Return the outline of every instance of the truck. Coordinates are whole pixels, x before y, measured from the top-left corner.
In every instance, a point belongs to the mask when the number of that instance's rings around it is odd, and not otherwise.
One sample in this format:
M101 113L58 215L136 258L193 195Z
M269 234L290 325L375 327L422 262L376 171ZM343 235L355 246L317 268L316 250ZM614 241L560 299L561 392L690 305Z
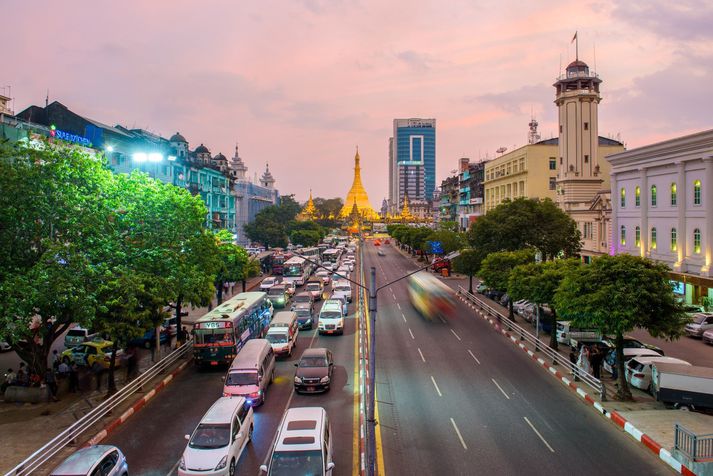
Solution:
M686 407L693 409L713 409L713 368L657 362L652 364L652 392L657 401L677 407Z

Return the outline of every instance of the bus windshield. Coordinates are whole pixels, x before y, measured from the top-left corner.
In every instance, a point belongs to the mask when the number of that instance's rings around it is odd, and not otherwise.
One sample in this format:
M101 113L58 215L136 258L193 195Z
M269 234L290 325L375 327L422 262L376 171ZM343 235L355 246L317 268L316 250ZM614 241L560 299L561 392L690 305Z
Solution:
M303 275L303 271L301 266L294 265L287 267L284 271L284 275L290 277L299 277Z
M195 329L195 344L230 344L234 343L233 335L230 329Z

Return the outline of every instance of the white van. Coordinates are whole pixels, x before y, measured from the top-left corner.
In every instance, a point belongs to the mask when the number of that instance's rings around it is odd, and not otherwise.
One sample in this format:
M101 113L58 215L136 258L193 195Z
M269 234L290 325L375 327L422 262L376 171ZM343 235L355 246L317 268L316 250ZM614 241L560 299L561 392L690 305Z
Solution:
M338 297L343 297L347 302L352 303L352 291L351 286L349 282L344 280L340 280L337 284L334 284L333 291L333 296Z
M268 460L268 465L261 465L259 469L269 475L300 474L331 476L334 467L333 456L333 446L331 428L326 411L320 407L299 407L288 409L285 413L278 429L277 435Z
M252 339L246 342L233 361L224 380L223 397L236 396L245 396L248 405L257 406L263 403L268 385L273 381L275 369L275 354L269 342L264 339Z
M319 313L318 330L319 334L338 334L342 335L344 331L344 315L342 305L337 301L327 300L323 305Z
M243 451L252 438L254 422L253 417L253 410L244 397L221 397L209 409L191 435L184 435L188 442L180 461L178 469L179 476L209 475L222 476L235 474L237 464Z
M562 344L571 345L571 339L579 340L582 339L601 339L602 335L600 331L596 329L591 329L577 328L572 326L570 321L558 321L557 324L556 334L557 342Z
M282 311L275 314L269 328L265 339L270 343L275 354L280 355L291 355L293 349L296 345L299 328L297 317L297 313L293 311Z

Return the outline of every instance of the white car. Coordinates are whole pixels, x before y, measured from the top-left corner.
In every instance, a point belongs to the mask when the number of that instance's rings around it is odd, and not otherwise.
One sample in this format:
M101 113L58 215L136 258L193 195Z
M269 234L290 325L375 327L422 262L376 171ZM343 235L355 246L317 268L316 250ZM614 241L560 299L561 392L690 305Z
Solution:
M652 368L652 364L666 363L691 366L689 362L679 359L671 357L659 356L655 356L645 357L644 356L631 358L627 363L625 368L627 381L633 386L643 390L650 391L651 386Z
M686 324L684 330L687 336L691 337L702 338L704 332L713 328L713 313L697 313L692 315L692 322Z
M321 279L323 283L324 287L329 285L331 280L330 273L329 271L323 269L316 272L315 273L315 277L317 277Z
M266 292L273 286L278 283L278 282L277 278L273 277L267 277L261 282L260 287L260 291L265 292Z
M188 443L180 460L178 470L179 476L207 475L214 476L234 475L236 471L236 466L243 451L252 438L253 428L253 406L247 405L245 397L220 397L210 408L191 435L185 435Z
M627 362L634 357L659 357L662 355L654 350L643 348L624 348L623 351L625 367ZM607 353L602 363L604 369L611 374L613 374L614 367L616 366L616 349L610 349Z
M350 272L354 270L354 266L355 262L354 260L346 259L348 260L344 260L343 265L344 266L348 268Z
M335 284L333 288L333 292L332 296L345 299L348 303L352 302L352 291L350 283L347 281L342 280Z

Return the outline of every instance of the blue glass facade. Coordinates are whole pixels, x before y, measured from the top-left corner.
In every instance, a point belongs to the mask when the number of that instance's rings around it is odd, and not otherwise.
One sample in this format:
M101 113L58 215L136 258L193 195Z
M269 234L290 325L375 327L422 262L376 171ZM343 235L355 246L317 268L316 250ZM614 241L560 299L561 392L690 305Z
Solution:
M396 160L397 166L415 166L423 169L424 173L425 190L419 192L415 197L410 195L412 199L421 198L428 200L432 199L435 188L435 149L436 135L435 124L424 123L422 126L396 127L396 147L397 155Z

